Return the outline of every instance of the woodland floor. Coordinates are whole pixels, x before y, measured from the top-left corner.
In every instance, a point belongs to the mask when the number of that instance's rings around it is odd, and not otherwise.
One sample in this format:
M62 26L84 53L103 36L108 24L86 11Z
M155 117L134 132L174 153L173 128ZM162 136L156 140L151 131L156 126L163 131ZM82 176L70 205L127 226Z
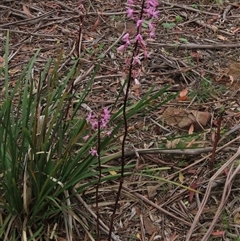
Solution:
M132 84L129 99L133 103L140 99L155 85L154 93L169 84L170 88L164 95L179 94L176 98L145 115L137 115L129 121L129 133L127 141L128 148L133 150L144 149L126 158L128 164L135 164L134 174L126 178L112 232L116 235L115 240L140 240L144 241L157 240L240 240L240 162L238 149L240 142L240 4L233 1L227 1L222 6L210 1L161 1L158 8L160 17L157 23L156 40L146 40L150 58L143 63L140 81L141 86ZM81 27L77 0L45 1L2 0L0 4L0 56L3 56L7 30L10 29L9 60L11 84L14 85L23 68L38 49L42 48L33 69L33 78L38 75L49 57L56 59L62 51L63 57L58 73L65 73L73 64L74 59L80 56L83 77L74 83L76 93L81 93L92 75L92 69L100 58L100 67L86 103L90 108L96 110L105 106L111 107L114 103L123 82L124 57L115 51L121 42L120 37L124 31L131 31L134 36L133 23L125 18L125 1L115 0L87 0L85 6L85 16L83 16ZM101 219L108 226L113 205L116 197L117 183L107 183L102 186L99 201ZM155 178L164 178L198 190L201 193L195 193L184 188ZM83 197L90 208L96 202L90 189ZM209 162L215 153L213 174L220 170L219 176L210 177ZM80 226L78 236L75 240L88 240L86 232ZM85 220L90 232L94 232L94 221ZM157 151L150 153L150 148L165 148L168 152ZM106 229L102 228L102 240L107 240ZM87 212L79 202L79 207L83 214ZM119 165L120 161L116 160L112 165ZM119 98L119 106L124 99ZM158 105L158 100L151 105ZM78 41L80 32L82 39ZM222 166L228 161L228 166ZM0 83L4 81L1 76Z

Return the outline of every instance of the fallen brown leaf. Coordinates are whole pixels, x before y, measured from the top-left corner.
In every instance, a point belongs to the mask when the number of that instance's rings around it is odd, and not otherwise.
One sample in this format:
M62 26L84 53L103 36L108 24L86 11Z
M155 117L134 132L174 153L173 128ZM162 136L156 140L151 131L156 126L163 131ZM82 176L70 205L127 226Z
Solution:
M182 172L179 172L179 180L181 184L182 184L184 180L184 176L183 176Z
M180 139L175 139L172 141L167 141L166 146L168 149L175 148L176 148L178 144L180 141Z
M194 130L198 130L205 126L208 122L209 121L211 116L209 112L204 112L193 110L187 110L179 109L171 107L168 107L164 112L162 116L166 123L170 125L178 125L179 128L185 129L189 129L189 128L192 124L194 128Z
M194 191L190 191L189 194L189 202L191 203L193 199L195 192ZM192 189L196 189L197 185L197 183L195 182L191 184L190 187Z
M219 238L219 236L223 237L223 236L225 232L226 231L221 231L217 230L219 231L212 232L212 236L218 236Z
M188 92L188 88L186 88L182 90L179 95L180 97L187 96Z
M32 17L32 13L31 15L29 8L24 4L23 5L23 12L28 16L26 17L30 18Z
M143 218L145 230L148 235L152 235L156 230L156 228L155 227L149 219L150 218L145 217Z
M240 213L239 212L235 214L234 217L234 223L239 225L240 223Z
M99 24L100 20L99 16L98 16L96 21L95 22L93 28L92 26L92 31L95 31Z
M147 186L147 190L148 196L149 198L153 198L157 193L157 188L160 186L158 185L154 186Z

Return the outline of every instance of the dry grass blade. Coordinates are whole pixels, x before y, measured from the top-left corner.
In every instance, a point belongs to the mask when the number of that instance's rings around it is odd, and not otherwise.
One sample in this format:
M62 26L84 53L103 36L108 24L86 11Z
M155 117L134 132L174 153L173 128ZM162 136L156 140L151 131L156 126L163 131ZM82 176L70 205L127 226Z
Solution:
M97 215L95 213L86 203L79 194L76 194L76 197L80 202L88 211L95 219L95 220L97 219ZM100 218L99 223L100 223L100 227L107 235L109 231L109 228ZM121 241L119 237L112 232L111 236L114 241ZM77 192L74 188L73 191L74 193L78 193Z
M129 188L125 186L123 186L123 189L127 191L127 192L131 192L133 196L134 195L135 196L142 201L143 201L147 204L148 204L157 209L161 212L179 221L188 226L192 226L190 225L192 224L183 219L177 216L176 216L170 212L168 211L151 201L147 198L143 196L138 193L133 191Z
M237 151L222 167L210 178L209 183L206 190L205 194L200 207L199 206L199 210L196 215L189 231L186 238L186 241L190 241L190 239L196 226L201 215L209 197L210 196L212 187L215 180L224 170L226 168L233 164L233 163L240 155L240 146ZM229 183L228 181L225 185L224 191L226 191L225 187L226 188L229 188ZM207 234L209 237L210 233L210 232L213 227L212 226L208 229L210 230ZM236 172L234 172L234 175L233 178L236 174ZM240 168L238 167L236 170L237 170ZM232 182L232 177L230 179ZM219 212L218 214L215 215L219 215ZM223 203L220 204L223 205ZM224 201L223 199L222 202ZM204 240L206 240L205 238Z
M231 165L230 170L229 170L224 187L223 193L220 205L219 206L214 218L211 223L206 233L202 239L202 241L206 241L210 239L209 238L218 219L222 212L224 207L226 204L228 200L228 198L231 192L232 185L233 180L239 172L240 168L240 163L237 167L233 172L234 167L234 163L232 164ZM240 156L240 153L239 154Z
M171 176L170 177L170 178L176 174L180 172L182 172L190 168L191 168L196 165L202 162L208 158L211 157L212 154L211 153L203 157L191 164L184 168L183 168L175 173ZM240 136L239 136L235 138L229 142L222 146L218 148L217 148L216 152L219 152L223 150L235 142L239 141L240 140Z

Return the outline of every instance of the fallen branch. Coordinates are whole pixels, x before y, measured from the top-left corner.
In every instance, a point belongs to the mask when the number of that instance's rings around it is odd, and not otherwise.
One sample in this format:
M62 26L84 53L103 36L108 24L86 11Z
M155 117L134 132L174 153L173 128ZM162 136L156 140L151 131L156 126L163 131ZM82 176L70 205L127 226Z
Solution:
M164 149L160 148L144 149L128 150L130 149L125 150L125 157L128 157L136 155L136 153L141 154L164 154L191 155L199 155L205 153L211 152L214 149L211 147L207 147L205 148L187 149ZM118 153L111 154L107 156L102 157L101 159L105 161L107 161L117 159L121 157L121 152L116 152ZM225 148L221 151L228 151L226 152L233 151L237 151L233 148Z
M214 49L231 48L238 48L240 47L240 43L222 44L223 43L209 44L195 44L191 43L183 44L174 44L158 43L154 43L149 41L148 44L154 46L162 47L166 48L183 49Z
M172 7L173 6L181 8L185 10L189 10L195 12L204 14L209 15L215 16L219 16L219 14L217 13L209 12L197 9L198 8L194 8L190 6L183 4L172 3L168 2L162 1L162 4L164 4Z

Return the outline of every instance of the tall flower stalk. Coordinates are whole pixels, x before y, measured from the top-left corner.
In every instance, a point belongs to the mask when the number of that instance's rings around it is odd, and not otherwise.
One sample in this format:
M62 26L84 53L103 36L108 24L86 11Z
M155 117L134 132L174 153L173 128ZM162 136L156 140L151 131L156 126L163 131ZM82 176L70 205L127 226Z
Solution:
M123 109L124 133L122 142L121 169L121 176L118 190L114 208L110 224L109 231L108 241L111 241L111 237L112 233L114 217L117 209L117 205L119 200L124 179L125 157L125 143L128 133L128 124L126 115L126 111L128 96L132 79L134 78L135 84L140 84L139 78L141 74L141 62L143 58L148 58L150 54L148 53L146 40L145 42L144 37L142 29L143 22L148 24L148 32L149 38L155 38L155 28L153 20L158 18L159 11L156 9L159 4L157 0L127 0L127 5L126 12L127 18L135 21L136 25L137 31L136 35L132 38L130 38L130 34L126 33L122 38L123 44L117 48L118 52L122 54L130 47L134 48L133 49L131 56L127 56L125 60L125 67L127 71L126 78L127 83L126 87L126 91L124 99ZM139 12L139 5L141 6L141 10Z
M127 0L127 7L126 11L127 17L135 22L137 31L136 35L131 38L128 32L122 37L123 44L117 48L118 52L123 54L129 47L133 47L133 51L130 57L126 57L125 62L128 73L134 79L136 84L139 83L138 79L141 74L141 63L144 58L148 58L150 55L147 48L147 44L145 40L148 37L152 39L155 38L155 30L154 19L158 19L159 10L158 12L157 8L159 4L157 0L141 0L143 1L135 0ZM148 25L147 35L143 33L143 24ZM140 12L138 11L140 3L142 3ZM131 68L131 74L129 71Z
M98 116L97 116L92 112L89 113L86 119L89 124L90 124L93 131L97 131L97 140L98 140L97 144L97 148L91 148L89 152L92 156L96 156L98 160L98 166L99 170L98 175L98 181L96 187L96 203L97 229L97 239L95 240L100 240L100 225L99 218L100 220L98 203L99 197L99 186L101 183L102 169L100 151L101 153L101 136L103 129L107 129L107 125L110 119L110 112L108 108L104 108ZM111 132L107 130L106 135L110 137ZM90 137L88 135L83 138L86 140Z

